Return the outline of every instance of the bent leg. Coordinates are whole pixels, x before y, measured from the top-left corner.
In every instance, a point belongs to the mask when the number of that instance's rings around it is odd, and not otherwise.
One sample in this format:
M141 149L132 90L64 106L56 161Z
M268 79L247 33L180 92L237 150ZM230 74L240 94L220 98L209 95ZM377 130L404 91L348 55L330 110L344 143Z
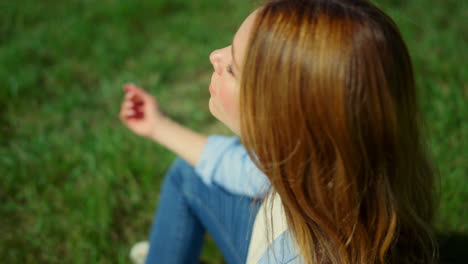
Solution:
M254 220L260 204L247 197L234 195L217 186L207 186L196 173L193 167L182 159L177 158L166 175L161 192L159 204L154 220L150 237L150 249L146 263L198 263L205 230L210 233L229 264L234 263L244 263L246 258Z

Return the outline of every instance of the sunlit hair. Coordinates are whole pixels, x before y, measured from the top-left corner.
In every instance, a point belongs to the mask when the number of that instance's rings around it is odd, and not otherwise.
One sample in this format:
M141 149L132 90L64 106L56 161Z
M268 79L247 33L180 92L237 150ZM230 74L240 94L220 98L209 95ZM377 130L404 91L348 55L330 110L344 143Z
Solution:
M289 229L306 263L433 263L437 251L432 232L432 221L434 213L434 178L419 129L421 125L410 57L397 27L389 17L368 1L359 0L279 0L268 1L262 5L252 29L242 74L240 97L242 139L250 155L269 178L275 191L282 199Z

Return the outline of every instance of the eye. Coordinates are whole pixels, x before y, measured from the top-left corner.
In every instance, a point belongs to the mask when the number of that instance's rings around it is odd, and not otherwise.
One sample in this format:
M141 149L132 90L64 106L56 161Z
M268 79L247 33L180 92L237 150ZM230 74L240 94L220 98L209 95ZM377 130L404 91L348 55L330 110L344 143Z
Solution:
M234 76L233 69L231 64L230 63L227 67L227 69L226 69L228 73L229 73Z

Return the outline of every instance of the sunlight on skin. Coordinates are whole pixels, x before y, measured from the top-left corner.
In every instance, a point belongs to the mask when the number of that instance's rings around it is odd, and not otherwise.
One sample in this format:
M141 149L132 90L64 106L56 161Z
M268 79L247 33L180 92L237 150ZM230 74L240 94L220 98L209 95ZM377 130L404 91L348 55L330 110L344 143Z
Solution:
M256 16L258 11L255 11L247 17L238 30L234 37L232 45L213 51L210 56L210 60L214 68L214 72L211 79L210 89L211 97L209 103L210 112L219 120L228 126L235 134L240 135L239 101L240 81L240 75L242 71L248 38Z

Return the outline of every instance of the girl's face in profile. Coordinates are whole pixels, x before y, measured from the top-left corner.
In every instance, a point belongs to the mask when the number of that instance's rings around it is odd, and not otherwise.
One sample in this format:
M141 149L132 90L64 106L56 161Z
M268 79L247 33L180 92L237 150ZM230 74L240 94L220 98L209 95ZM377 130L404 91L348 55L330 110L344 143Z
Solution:
M233 39L232 45L216 50L211 53L209 58L214 68L214 72L212 76L209 89L211 96L209 103L210 112L219 120L230 128L235 134L240 135L239 100L240 80L246 49L249 34L255 18L256 12L254 12L247 17L238 30Z

